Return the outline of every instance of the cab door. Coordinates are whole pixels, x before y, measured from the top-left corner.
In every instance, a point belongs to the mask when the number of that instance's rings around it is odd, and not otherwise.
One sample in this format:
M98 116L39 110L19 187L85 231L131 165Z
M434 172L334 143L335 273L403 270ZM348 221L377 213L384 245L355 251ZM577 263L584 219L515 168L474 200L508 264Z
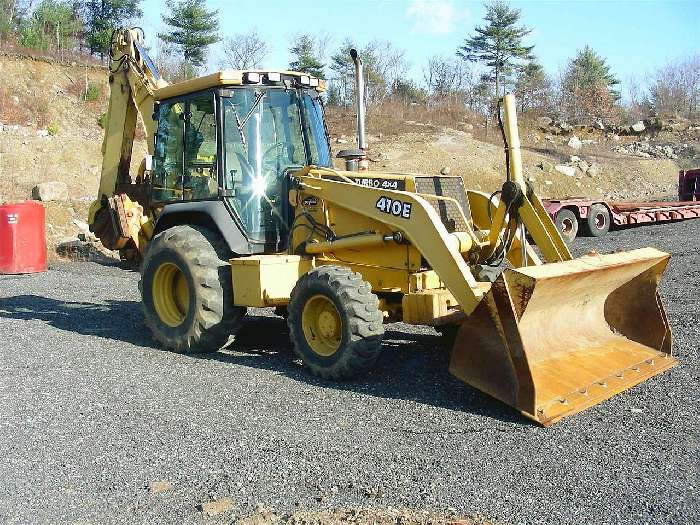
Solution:
M152 191L153 201L162 203L218 199L219 187L216 112L215 100L213 92L204 92L179 99L169 100L161 103L158 112L158 126L155 141L152 176Z

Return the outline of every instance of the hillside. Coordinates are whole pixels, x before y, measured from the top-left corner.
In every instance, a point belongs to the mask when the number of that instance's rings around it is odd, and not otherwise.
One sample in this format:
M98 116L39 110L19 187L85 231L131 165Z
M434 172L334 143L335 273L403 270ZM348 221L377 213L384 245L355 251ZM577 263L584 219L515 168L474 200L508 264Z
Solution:
M51 246L78 233L72 219L85 220L86 211L97 190L101 160L100 148L103 132L98 123L99 116L106 110L108 93L106 68L53 62L0 54L0 73L5 81L0 87L0 202L26 199L36 183L58 180L68 184L70 201L47 203L47 233ZM549 132L538 128L536 123L526 123L522 129L525 173L542 197L577 195L623 199L648 199L675 195L678 168L700 165L700 126L685 123L668 130L656 130L650 134L627 136L591 129ZM504 175L503 149L493 129L486 140L483 126L472 122L453 123L450 127L432 121L431 112L408 107L389 112L370 112L368 122L371 169L436 174L445 168L465 179L467 187L491 192L501 186ZM334 153L353 146L354 113L349 110L330 108L328 119ZM86 77L88 85L93 85L93 101L83 101ZM134 162L139 161L146 150L141 142L134 151ZM564 164L574 168L569 175L558 172L554 166ZM568 146L574 134L582 141L579 150ZM630 154L620 153L625 148Z

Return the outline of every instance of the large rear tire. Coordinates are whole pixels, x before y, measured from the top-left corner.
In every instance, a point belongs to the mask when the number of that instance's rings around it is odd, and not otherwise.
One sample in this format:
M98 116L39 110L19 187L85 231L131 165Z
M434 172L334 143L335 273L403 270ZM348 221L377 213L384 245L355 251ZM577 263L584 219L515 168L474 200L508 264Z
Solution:
M218 235L205 228L188 225L178 225L161 232L153 238L144 258L139 286L141 293L144 318L155 339L166 348L179 353L196 353L215 352L224 346L240 327L247 308L234 306L228 247Z
M565 242L570 243L576 238L579 226L578 220L574 212L566 208L562 208L555 214L555 224Z
M384 335L383 314L378 308L379 300L360 274L339 266L322 266L311 271L300 278L292 292L289 305L288 325L293 349L313 374L329 379L342 380L356 377L370 369L375 363L381 351L382 340Z
M585 225L585 229L588 236L595 237L602 237L606 235L610 229L611 221L609 210L604 204L596 203L589 208Z

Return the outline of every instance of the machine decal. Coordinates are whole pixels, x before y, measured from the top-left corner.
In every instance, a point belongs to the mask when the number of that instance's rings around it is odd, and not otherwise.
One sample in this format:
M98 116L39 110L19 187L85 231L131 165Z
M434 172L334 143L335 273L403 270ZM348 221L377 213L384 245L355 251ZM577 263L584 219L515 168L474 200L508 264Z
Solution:
M305 207L313 207L317 206L319 202L317 198L314 196L309 196L305 198L304 198L301 204Z
M368 187L380 189L401 190L405 190L405 184L403 180L385 179L362 177L350 177L357 184Z
M10 224L16 224L18 221L18 214L8 214L7 217L7 223Z
M376 201L375 207L382 212L406 219L409 219L411 215L411 210L412 204L410 203L392 199L387 197L381 197Z

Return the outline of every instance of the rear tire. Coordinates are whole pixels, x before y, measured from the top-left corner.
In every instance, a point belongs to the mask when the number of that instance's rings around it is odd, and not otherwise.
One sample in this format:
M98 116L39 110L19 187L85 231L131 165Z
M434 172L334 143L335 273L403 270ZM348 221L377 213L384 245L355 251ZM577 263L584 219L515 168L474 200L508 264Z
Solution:
M188 225L177 225L156 235L149 246L144 258L139 286L145 322L152 332L155 339L166 348L179 353L199 353L214 352L226 345L230 337L237 333L247 308L234 305L228 247L220 236L205 228Z
M565 242L570 243L576 238L578 232L579 226L578 220L573 211L563 208L558 211L555 216L555 224Z
M361 275L345 267L328 265L312 270L300 278L291 294L287 322L294 351L313 374L327 379L342 380L356 377L372 367L380 354L382 341L384 335L383 314L378 308L379 302L378 297L372 293L371 286L363 280Z
M606 235L610 228L611 219L609 211L605 205L598 203L592 205L589 209L587 218L585 223L587 235L593 237L602 237Z

